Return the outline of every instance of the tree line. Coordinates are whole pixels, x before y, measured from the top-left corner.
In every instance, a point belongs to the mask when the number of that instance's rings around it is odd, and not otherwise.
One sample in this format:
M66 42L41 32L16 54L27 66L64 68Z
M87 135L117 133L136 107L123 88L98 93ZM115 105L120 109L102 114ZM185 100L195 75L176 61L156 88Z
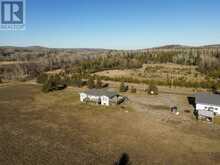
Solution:
M9 60L14 60L19 62L11 65L0 65L0 76L4 79L14 79L23 80L36 78L43 72L59 69L63 69L66 75L78 73L83 76L99 71L111 69L123 69L140 68L143 64L166 63L170 63L186 65L192 65L197 66L199 72L206 74L209 77L219 80L220 78L220 49L218 48L207 49L201 48L194 49L190 48L178 49L155 49L131 51L118 50L78 49L52 49L44 48L24 49L18 48L14 49L10 48L0 48L0 61ZM178 86L197 87L210 87L214 83L208 80L199 84L190 82L184 82L179 80L175 80L174 85ZM160 85L170 85L165 81L163 82L156 82ZM70 83L71 80L66 80ZM133 81L139 81L138 79Z

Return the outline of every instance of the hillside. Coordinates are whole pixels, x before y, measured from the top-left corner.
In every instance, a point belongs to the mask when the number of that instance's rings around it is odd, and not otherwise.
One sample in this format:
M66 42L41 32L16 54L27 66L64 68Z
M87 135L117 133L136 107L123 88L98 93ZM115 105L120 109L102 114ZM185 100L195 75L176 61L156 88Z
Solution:
M196 46L182 45L174 45L176 44L172 45L173 44L169 45L166 45L158 47L148 48L149 49L217 49L215 48L220 49L220 44L210 45Z
M61 69L66 73L71 74L79 73L85 75L96 72L105 70L124 69L136 69L141 67L146 64L175 64L187 66L192 66L196 68L196 75L204 75L200 78L208 83L201 86L209 87L212 86L218 82L220 78L220 45L210 45L195 47L180 45L166 45L161 47L137 50L117 50L81 48L74 49L60 48L48 48L39 46L23 47L14 47L12 46L0 47L0 76L4 79L32 79L37 77L41 73ZM179 74L185 74L183 78L188 80L193 75L182 73Z

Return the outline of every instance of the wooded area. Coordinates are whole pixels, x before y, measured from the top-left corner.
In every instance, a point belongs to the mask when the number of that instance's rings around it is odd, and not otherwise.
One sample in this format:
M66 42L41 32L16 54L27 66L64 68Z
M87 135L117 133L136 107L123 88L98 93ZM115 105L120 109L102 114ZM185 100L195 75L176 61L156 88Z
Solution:
M202 84L190 84L190 82L176 82L176 85L185 86L190 86L209 87L219 83L220 75L220 48L218 47L184 48L160 48L152 49L127 51L125 50L116 50L94 49L52 49L40 47L29 47L25 48L9 47L0 47L0 74L3 79L29 80L38 77L43 72L52 71L56 69L62 69L64 74L80 74L81 77L86 77L90 74L98 71L116 69L127 69L140 68L144 64L172 63L176 64L197 66L197 70L207 76L207 81ZM168 85L163 82L157 82L160 84ZM120 81L126 81L125 79Z

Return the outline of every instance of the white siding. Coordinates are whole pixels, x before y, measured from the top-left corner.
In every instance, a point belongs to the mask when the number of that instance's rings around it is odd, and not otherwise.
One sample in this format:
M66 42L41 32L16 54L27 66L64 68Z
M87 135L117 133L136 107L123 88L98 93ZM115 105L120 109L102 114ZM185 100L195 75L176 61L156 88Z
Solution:
M212 110L213 108L213 110L216 114L220 115L220 106L213 106L211 105L198 103L197 105L196 103L196 109L199 110L207 110L211 108Z
M89 99L90 100L96 102L98 102L100 98L101 102L101 105L109 106L110 105L110 101L109 97L105 96L101 96L101 97L98 96L88 95L85 93L80 93L80 101L83 102L84 102L84 99L88 97Z
M80 93L80 101L83 102L84 100L87 96L88 95L84 93Z
M92 101L98 101L99 99L99 97L97 96L88 95L85 93L80 93L80 101L83 102L86 97L87 99L87 97Z
M95 102L99 100L99 96L96 96L88 95L88 97L90 100Z
M104 105L109 106L109 97L105 96L101 96L101 104Z

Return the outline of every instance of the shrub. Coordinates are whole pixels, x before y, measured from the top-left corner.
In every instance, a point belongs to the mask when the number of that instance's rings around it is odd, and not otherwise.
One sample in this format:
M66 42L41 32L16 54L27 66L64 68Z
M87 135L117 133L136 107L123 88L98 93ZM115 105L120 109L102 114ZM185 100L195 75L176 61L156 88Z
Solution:
M177 87L177 86L182 87L186 87L203 88L211 88L214 82L212 81L205 80L197 82L198 81L188 81L183 78L177 78L179 79L174 79L172 83L172 86ZM108 81L126 82L139 84L141 83L145 84L149 84L153 83L151 81L147 79L143 80L138 80L131 77L114 77L114 78L106 76L98 76L102 79ZM170 80L168 79L167 81L161 80L154 80L154 83L161 86L170 86L171 84ZM219 82L218 88L220 88L220 84Z
M55 90L61 90L66 88L67 86L67 85L64 79L62 79L59 75L56 75L51 77L52 79L52 81L55 85Z
M51 91L55 90L56 86L55 88L55 84L50 78L45 82L44 82L42 90L43 92L47 93Z
M90 89L95 88L95 83L93 78L92 77L90 78L89 79L87 83L88 88Z
M55 76L48 77L47 81L44 82L43 86L42 91L46 93L49 92L56 90L61 90L66 88L67 86L64 80L61 79L59 75L55 75Z
M212 84L211 88L211 92L215 94L219 94L219 89L220 85L219 87L220 83L218 80L217 82L213 83Z
M132 86L131 89L131 93L136 93L137 90L135 90L137 89Z
M211 92L214 94L218 93L217 92L217 86L215 85L214 84L211 88Z
M44 73L40 74L37 78L37 83L44 84L48 79L48 75Z
M153 95L158 95L159 93L157 86L151 83L148 88L147 90L148 94Z
M86 85L88 83L80 78L82 77L78 75L73 75L72 77L66 76L65 75L64 81L65 81L67 85L71 86L82 87Z
M78 87L82 87L86 85L86 81L80 80L75 80L74 83L75 86Z
M96 88L100 89L100 88L104 87L103 86L102 82L100 78L98 78L96 84Z
M123 81L120 85L119 91L122 92L127 92L128 90L128 85L125 85Z
M104 88L108 87L110 85L107 83L105 83L101 86Z

